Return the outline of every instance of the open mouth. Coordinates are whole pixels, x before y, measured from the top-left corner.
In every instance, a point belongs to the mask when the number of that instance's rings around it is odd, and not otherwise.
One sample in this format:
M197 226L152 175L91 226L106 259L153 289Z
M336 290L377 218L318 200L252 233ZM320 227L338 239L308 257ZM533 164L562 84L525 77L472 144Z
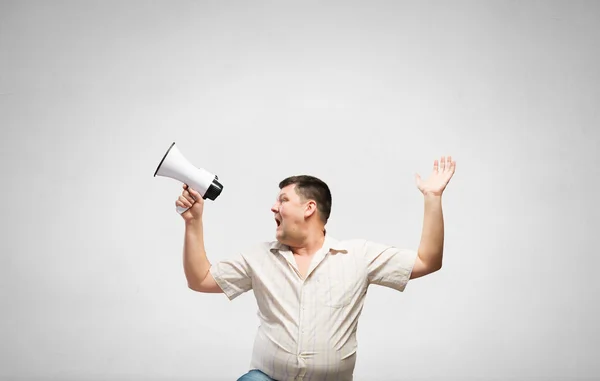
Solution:
M281 221L279 219L275 218L276 223L278 227L281 225Z

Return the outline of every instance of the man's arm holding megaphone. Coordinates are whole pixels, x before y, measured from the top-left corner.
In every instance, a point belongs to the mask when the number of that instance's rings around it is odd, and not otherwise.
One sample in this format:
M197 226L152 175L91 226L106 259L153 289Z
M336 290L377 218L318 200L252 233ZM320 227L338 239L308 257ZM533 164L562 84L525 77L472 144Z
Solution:
M176 206L188 209L181 214L185 222L185 231L183 261L184 270L189 288L195 291L206 293L222 293L223 291L218 285L210 272L211 264L207 257L205 249L203 233L203 222L202 217L204 205L204 199L198 192L184 184L182 193L176 201Z

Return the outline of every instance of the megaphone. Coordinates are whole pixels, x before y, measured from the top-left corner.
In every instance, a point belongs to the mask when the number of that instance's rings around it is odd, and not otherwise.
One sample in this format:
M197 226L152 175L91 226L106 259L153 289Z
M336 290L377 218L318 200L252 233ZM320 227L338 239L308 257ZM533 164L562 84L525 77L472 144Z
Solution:
M163 157L155 171L154 177L159 176L171 178L180 181L196 191L205 199L215 200L221 194L223 187L219 181L217 176L202 168L198 168L192 165L181 153L173 142ZM179 214L183 213L189 208L184 208L177 206L176 209Z

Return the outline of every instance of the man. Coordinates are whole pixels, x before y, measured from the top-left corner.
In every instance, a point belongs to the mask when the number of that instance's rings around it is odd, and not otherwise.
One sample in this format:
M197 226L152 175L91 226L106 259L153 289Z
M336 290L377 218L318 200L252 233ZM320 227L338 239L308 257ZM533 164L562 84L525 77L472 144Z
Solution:
M404 291L408 281L435 272L442 267L443 240L444 232L441 200L442 194L455 170L455 162L450 158L442 157L439 163L435 159L432 175L426 180L415 174L416 185L424 197L424 217L421 241L417 251L403 249L362 239L350 240L336 240L327 233L325 227L331 211L331 196L328 186L318 178L306 175L289 177L279 184L280 192L272 209L277 227L275 241L258 244L229 259L211 265L205 251L203 236L203 200L199 193L185 186L175 205L190 208L181 215L185 221L184 256L183 261L185 274L190 289L204 293L223 293L231 300L245 292L253 290L257 302L260 324L255 340L249 371L237 381L353 380L357 349L356 332L368 285L374 284Z

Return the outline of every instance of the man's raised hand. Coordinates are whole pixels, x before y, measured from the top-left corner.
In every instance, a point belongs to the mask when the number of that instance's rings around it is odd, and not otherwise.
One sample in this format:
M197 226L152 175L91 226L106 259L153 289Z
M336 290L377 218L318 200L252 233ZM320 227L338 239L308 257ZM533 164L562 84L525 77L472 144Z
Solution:
M430 195L437 196L441 196L447 185L455 172L456 163L452 160L451 156L445 157L442 156L438 164L438 159L434 160L433 170L429 178L424 181L419 174L415 174L415 179L418 189L426 196Z
M176 206L184 208L189 208L183 213L181 215L186 222L190 222L199 221L202 219L204 200L202 196L192 188L189 188L187 184L183 184L183 190L181 194L176 201Z

